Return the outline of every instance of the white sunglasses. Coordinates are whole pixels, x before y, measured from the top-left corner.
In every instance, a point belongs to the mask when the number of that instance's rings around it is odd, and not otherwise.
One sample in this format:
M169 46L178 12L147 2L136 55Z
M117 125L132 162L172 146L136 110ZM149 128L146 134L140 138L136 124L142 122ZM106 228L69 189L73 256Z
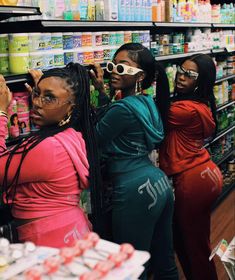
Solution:
M115 64L113 62L109 61L110 62L107 62L106 68L107 72L111 73L115 70L118 75L134 75L144 70L138 68L126 65L121 63Z
M197 80L199 75L199 73L195 71L191 70L187 70L182 67L183 66L178 66L177 69L177 74L181 74L186 76L187 77L191 79Z

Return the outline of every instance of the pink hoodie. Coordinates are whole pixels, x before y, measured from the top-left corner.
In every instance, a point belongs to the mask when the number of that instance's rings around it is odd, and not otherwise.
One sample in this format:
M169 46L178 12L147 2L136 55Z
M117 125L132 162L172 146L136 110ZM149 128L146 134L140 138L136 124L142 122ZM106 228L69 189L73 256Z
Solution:
M64 131L52 137L48 137L31 150L28 153L24 160L21 168L12 211L14 217L22 219L28 219L49 216L71 209L78 206L82 189L87 188L88 186L89 165L87 160L85 143L80 132L76 132L73 128L69 128ZM2 183L8 154L5 149L5 135L6 118L0 116L0 184ZM13 156L8 174L8 180L11 181L15 174L20 161L21 155L19 154ZM10 202L11 196L13 192L10 192Z

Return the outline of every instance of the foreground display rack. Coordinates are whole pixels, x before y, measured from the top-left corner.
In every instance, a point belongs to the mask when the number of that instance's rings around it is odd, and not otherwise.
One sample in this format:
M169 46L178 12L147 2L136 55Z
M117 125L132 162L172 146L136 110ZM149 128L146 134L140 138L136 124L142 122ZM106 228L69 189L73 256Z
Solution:
M1 264L0 279L5 280L11 279L28 280L33 280L37 279L44 280L61 280L66 279L75 280L122 280L126 279L133 280L137 280L144 270L144 264L149 260L150 256L149 252L136 250L131 244L126 243L119 245L115 243L100 239L96 233L90 232L83 239L75 240L73 247L64 247L60 249L40 246L36 246L31 242L9 244L8 239L0 238Z

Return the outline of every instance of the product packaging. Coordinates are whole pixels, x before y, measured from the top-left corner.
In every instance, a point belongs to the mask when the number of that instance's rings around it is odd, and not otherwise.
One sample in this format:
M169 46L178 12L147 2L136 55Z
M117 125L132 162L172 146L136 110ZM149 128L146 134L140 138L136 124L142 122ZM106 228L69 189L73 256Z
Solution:
M117 21L118 19L118 1L114 0L109 0L105 1L105 7L104 5L105 10L104 8L105 13L104 14L105 20L110 21Z
M230 280L234 280L235 278L235 235L232 240L228 245L228 242L226 240L222 239L219 243L213 250L210 256L209 260L211 260L216 254L220 258L223 264L228 275Z

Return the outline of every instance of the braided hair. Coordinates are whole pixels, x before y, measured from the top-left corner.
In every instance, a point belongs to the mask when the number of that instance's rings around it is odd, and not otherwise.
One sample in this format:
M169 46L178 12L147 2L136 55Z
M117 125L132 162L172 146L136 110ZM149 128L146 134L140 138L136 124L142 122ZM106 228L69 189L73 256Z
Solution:
M166 73L164 69L154 58L149 49L148 49L139 43L128 43L123 45L118 49L114 55L114 59L118 53L124 50L128 52L128 57L134 62L138 64L138 67L142 69L145 73L145 77L143 80L141 85L142 89L148 89L156 79L156 93L155 102L158 109L160 113L164 128L165 130L167 121L170 102L170 95L168 79Z
M63 126L54 125L49 127L43 127L38 131L25 138L9 150L9 154L7 159L2 188L8 202L10 190L11 190L12 200L14 201L15 194L17 190L17 185L22 164L29 151L31 150L46 138L54 135L70 127L82 133L86 146L89 165L89 185L93 199L92 204L92 212L94 213L99 208L97 199L99 191L95 190L99 187L99 164L97 144L94 131L93 114L90 104L90 89L89 76L86 68L76 63L69 63L65 68L55 68L45 71L38 83L42 80L49 77L58 77L64 80L70 88L73 93L75 98L73 110L71 116L70 122ZM9 183L8 176L9 167L15 154L20 154L21 156L20 162L12 181Z

